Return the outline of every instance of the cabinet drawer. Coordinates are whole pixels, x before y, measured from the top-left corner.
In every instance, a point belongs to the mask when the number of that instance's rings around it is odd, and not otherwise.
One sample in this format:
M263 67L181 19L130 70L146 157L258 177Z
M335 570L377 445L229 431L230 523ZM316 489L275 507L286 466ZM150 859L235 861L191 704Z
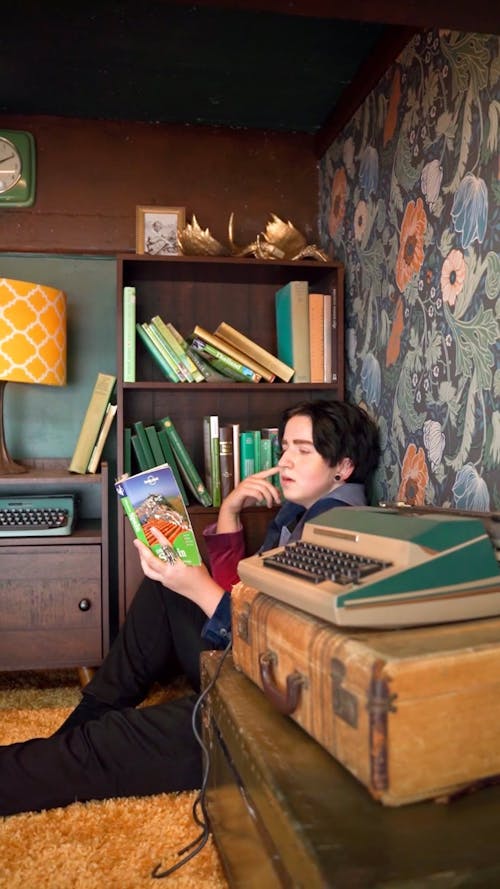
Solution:
M90 665L101 661L102 652L101 549L99 545L63 545L35 546L2 547L0 551L0 669L19 669L40 667Z

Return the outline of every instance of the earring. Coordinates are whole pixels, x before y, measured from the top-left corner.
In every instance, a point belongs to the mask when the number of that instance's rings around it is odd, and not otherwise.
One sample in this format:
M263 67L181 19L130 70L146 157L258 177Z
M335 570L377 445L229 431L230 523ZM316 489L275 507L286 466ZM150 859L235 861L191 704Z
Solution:
M341 476L341 475L337 473L334 477L334 478L336 481L340 481L342 477Z

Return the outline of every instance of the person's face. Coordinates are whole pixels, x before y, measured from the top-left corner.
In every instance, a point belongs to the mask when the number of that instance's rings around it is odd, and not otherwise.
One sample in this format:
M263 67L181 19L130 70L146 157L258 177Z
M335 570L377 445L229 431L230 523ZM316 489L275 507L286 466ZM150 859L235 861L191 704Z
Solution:
M286 499L308 508L320 498L332 490L335 484L336 467L331 467L315 448L313 443L312 422L309 416L298 415L290 418L285 427L282 442L282 455L278 463L281 486Z

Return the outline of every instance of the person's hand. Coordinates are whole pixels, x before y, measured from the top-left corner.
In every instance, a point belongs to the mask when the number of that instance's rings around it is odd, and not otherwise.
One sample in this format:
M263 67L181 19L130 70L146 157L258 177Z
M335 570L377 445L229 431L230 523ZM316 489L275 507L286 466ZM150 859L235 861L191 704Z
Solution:
M153 580L158 581L164 586L196 603L203 610L207 616L211 617L224 593L223 588L219 586L211 576L204 564L197 566L186 565L179 557L173 563L165 562L153 553L151 549L137 539L133 539L134 545L138 552L142 570L146 576ZM161 544L165 545L169 543L164 535L153 527L153 532Z
M281 496L279 491L269 479L278 473L278 468L274 467L254 474L242 480L226 497L220 507L217 524L217 533L225 533L235 531L241 527L239 517L242 509L259 503L270 508L281 505Z

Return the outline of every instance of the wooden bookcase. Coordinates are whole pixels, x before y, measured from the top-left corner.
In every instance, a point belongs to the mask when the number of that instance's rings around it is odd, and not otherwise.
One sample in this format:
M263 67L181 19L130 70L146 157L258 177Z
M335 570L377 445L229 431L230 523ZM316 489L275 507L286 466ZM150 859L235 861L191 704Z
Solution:
M123 430L135 421L142 420L147 424L170 414L201 475L203 471L203 441L202 418L204 414L218 414L223 422L240 422L241 430L277 425L283 408L302 399L333 396L344 398L344 356L343 267L340 263L311 261L297 262L263 261L252 259L174 256L158 258L142 255L123 254L117 257L117 395L118 409L117 440L117 473L123 472ZM276 355L275 291L291 280L307 280L312 288L320 290L335 289L337 297L337 332L336 336L338 379L337 384L251 383L168 383L139 341L136 347L136 383L123 383L123 286L135 286L137 322L147 321L155 314L160 314L164 321L170 321L187 337L197 323L212 332L220 321L226 321ZM118 503L118 575L120 620L124 616L142 577L129 526ZM269 519L267 509L256 508L246 511L244 522L249 552L257 550ZM193 504L190 508L191 519L203 555L202 529L216 518L216 510Z
M74 493L77 498L77 520L72 535L0 537L0 670L12 670L85 667L98 666L109 648L109 602L108 493L108 470L106 462L102 462L100 474L76 475L68 471L68 459L38 459L24 462L30 467L24 475L0 477L0 495L10 499L23 496Z

